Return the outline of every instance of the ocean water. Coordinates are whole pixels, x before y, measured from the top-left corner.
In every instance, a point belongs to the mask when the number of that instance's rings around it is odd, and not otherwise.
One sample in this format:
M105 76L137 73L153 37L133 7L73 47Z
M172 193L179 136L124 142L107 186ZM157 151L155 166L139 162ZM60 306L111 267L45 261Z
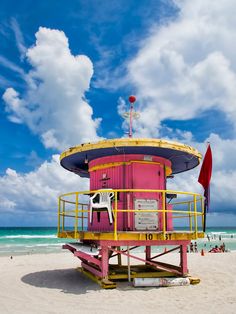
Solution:
M0 228L0 256L9 256L29 254L42 253L52 253L61 252L63 243L70 242L73 240L63 239L58 239L56 233L57 235L57 228L53 227L14 227ZM232 251L236 251L236 227L214 227L206 229L205 238L197 240L198 249L199 251L203 248L208 251L212 247L216 245L220 245L224 242L227 250ZM164 247L156 247L156 251L162 251Z
M53 227L0 227L0 256L13 255L20 255L38 253L45 253L60 252L63 244L69 240L61 239L57 238L57 228Z
M216 245L220 246L223 242L224 243L227 251L236 251L236 227L211 227L206 230L204 239L198 239L197 243L198 243L199 250L200 249L204 248L208 251L209 250Z

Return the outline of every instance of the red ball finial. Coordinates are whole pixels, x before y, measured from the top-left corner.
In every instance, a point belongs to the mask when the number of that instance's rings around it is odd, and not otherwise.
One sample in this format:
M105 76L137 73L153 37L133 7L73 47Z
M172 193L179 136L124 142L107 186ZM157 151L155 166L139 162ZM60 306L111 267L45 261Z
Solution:
M130 103L134 103L136 101L136 97L132 95L130 96L129 97L129 101Z

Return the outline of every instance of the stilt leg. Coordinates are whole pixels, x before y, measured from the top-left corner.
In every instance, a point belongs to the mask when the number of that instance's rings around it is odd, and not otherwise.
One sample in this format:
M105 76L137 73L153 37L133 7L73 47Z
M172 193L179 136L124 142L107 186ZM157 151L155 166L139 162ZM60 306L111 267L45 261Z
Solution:
M180 246L180 261L181 271L183 276L187 276L188 272L187 265L187 244L186 246L185 244Z
M102 269L101 268L102 276L103 278L107 278L108 276L109 264L108 251L108 247L106 246L102 246L101 249L101 259L102 265L101 263Z
M146 259L147 261L150 260L151 256L151 246L146 246Z
M118 254L117 257L118 261L118 265L121 266L122 264L121 254ZM119 246L117 248L120 252L120 246Z
M129 246L127 246L127 259L128 273L128 281L131 282L131 278L130 265L130 258L129 253L130 255Z

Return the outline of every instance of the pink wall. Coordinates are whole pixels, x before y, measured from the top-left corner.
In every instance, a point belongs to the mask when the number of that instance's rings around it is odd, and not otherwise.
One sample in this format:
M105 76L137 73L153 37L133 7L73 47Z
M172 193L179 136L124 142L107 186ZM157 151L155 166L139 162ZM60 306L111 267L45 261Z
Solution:
M90 190L107 189L105 188L118 189L166 189L165 184L165 176L164 171L165 167L171 168L171 164L170 161L163 158L153 156L137 155L131 154L133 155L121 155L99 158L90 162L89 164L90 178ZM135 192L129 193L119 193L118 209L132 209L136 206L138 208L150 206L150 210L157 205L158 209L162 209L162 194L155 192L151 193L145 192ZM151 230L162 230L162 214L158 215L158 217L152 214L152 217L150 221L150 213L145 213L145 215L139 214L135 217L134 213L123 212L118 214L118 230L141 230L145 224L145 220ZM97 213L93 211L93 223L88 226L88 230L101 231L106 231L113 230L114 226L109 224L108 216L107 212L101 212L100 217L100 223L97 219ZM167 215L167 229L172 230L172 213ZM141 205L143 201L145 205Z

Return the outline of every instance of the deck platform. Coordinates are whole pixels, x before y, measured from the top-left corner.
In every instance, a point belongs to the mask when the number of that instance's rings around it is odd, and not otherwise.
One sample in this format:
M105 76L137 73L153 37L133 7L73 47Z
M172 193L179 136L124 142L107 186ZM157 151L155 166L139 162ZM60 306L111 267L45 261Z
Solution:
M128 241L151 241L149 242L157 241L190 240L195 240L198 238L204 238L204 232L186 231L166 231L165 233L162 231L137 231L139 232L131 231L127 231L117 232L117 239L115 236L114 232L98 231L97 232L93 231L77 231L79 232L72 231L68 231L64 230L58 232L58 237L63 238L83 240L92 240L97 241L106 240L110 241L114 240L123 241L121 240Z

